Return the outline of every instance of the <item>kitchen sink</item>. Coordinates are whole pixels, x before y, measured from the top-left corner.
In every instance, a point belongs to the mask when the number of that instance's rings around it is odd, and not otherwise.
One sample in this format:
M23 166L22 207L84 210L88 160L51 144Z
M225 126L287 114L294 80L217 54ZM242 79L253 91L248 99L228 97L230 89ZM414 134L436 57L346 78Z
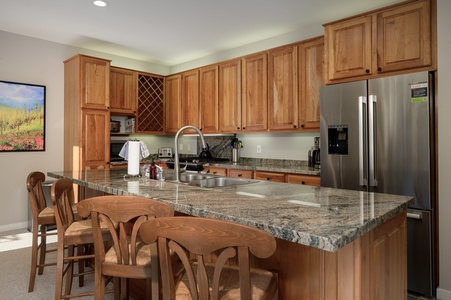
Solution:
M193 173L184 172L180 174L180 182L183 183L194 186L207 187L224 187L228 186L248 184L253 183L258 181L252 180L229 177L218 176L207 174ZM166 178L169 181L175 180L170 176Z

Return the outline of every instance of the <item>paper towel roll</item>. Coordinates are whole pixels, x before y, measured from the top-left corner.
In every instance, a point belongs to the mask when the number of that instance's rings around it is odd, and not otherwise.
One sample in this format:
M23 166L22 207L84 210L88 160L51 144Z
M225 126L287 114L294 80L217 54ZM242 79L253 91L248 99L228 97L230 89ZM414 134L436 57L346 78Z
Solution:
M128 144L128 175L139 175L140 152L140 142L138 141L129 141Z
M135 194L139 194L139 181L128 181L127 184L128 192L131 193Z

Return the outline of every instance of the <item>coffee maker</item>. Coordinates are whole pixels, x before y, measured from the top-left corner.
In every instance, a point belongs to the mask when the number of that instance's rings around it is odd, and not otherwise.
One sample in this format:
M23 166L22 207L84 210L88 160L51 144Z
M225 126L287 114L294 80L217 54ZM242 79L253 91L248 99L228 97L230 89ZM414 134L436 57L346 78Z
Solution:
M314 140L314 146L312 146L308 153L308 167L313 168L319 169L320 167L320 150L319 146L320 144L319 137L315 137Z

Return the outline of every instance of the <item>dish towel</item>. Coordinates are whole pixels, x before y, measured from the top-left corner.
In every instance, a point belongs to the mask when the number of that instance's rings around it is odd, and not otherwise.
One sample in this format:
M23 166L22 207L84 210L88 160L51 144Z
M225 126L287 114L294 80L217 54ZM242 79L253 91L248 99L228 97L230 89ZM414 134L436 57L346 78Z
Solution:
M150 153L148 149L146 144L142 141L140 141L140 160L150 155ZM119 156L125 159L126 160L128 160L128 144L129 142L127 141L122 148L119 154Z

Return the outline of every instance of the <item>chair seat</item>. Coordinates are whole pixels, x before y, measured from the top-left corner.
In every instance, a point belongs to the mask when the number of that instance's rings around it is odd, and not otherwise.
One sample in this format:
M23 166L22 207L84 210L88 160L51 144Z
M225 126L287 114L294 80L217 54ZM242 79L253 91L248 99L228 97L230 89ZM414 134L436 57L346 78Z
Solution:
M151 263L150 246L149 244L146 244L141 241L139 241L136 245L136 265L141 266L150 266ZM105 263L117 264L117 255L115 247L114 246L109 249L105 255ZM129 258L129 264L132 264L131 259L131 255ZM129 249L131 252L131 248L129 244Z
M264 299L269 289L275 291L277 288L277 275L269 271L265 270L250 268L251 280L251 287L252 299ZM223 300L240 299L239 280L239 272L237 266L229 266L222 270L220 291L219 294L219 299ZM179 282L176 288L176 300L187 300L192 299L190 294L188 276L185 274ZM214 265L206 264L206 270L209 278L213 278ZM197 265L193 263L193 269L194 273L197 272Z
M39 224L49 225L53 225L56 224L55 213L53 207L45 207L38 215L38 220Z
M88 240L92 240L92 220L90 219L84 219L82 220L73 222L66 230L64 234L64 239L65 239L67 243L71 244L70 240L73 238L78 240L81 236L85 241L85 244ZM107 225L102 222L101 222L100 226L103 234L107 236L111 235L110 234ZM74 242L72 243L76 243L78 242Z

